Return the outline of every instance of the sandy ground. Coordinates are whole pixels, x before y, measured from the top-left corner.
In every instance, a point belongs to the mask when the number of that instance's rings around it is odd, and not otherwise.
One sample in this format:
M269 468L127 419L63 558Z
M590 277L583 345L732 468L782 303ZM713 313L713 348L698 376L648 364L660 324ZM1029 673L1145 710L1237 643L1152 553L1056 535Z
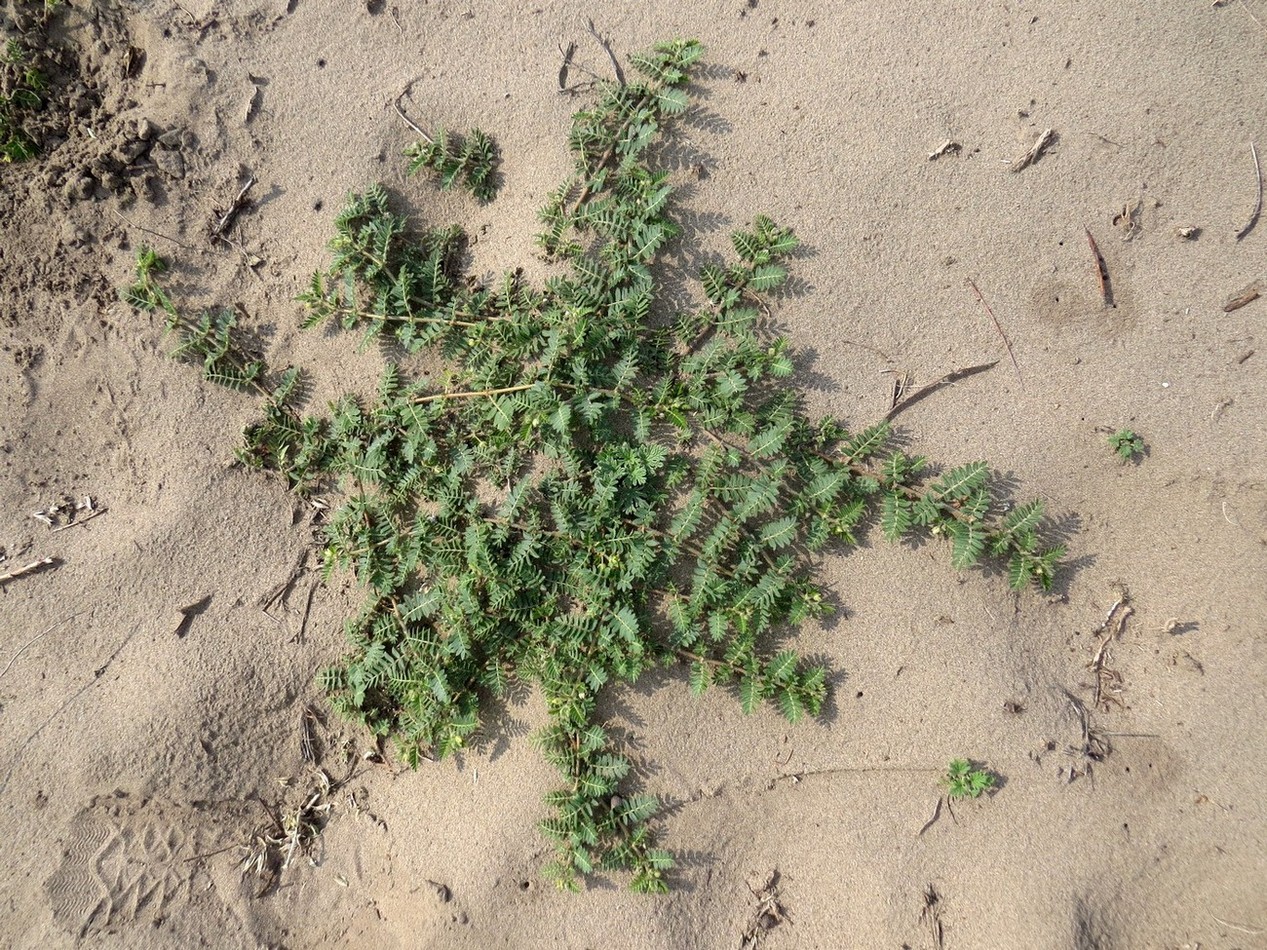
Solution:
M0 585L0 942L7 946L741 947L936 947L938 925L946 948L1247 948L1267 946L1267 555L1267 298L1224 313L1226 299L1267 274L1267 221L1238 242L1256 197L1250 143L1267 153L1267 20L1263 0L1087 3L773 0L607 5L298 0L73 3L55 18L84 85L63 88L67 122L42 159L0 170L0 516L1 572L47 556L60 565ZM845 614L796 638L837 671L826 717L793 729L768 710L746 719L722 692L691 698L679 673L612 696L610 714L636 734L650 789L670 802L662 832L681 860L670 897L640 897L602 879L576 897L557 893L537 875L546 847L533 826L554 776L527 742L545 714L531 693L490 723L481 750L416 772L360 760L366 738L328 718L312 676L341 653L341 621L358 599L345 577L317 584L313 512L275 480L230 464L253 400L211 386L166 356L160 325L117 302L143 240L171 258L183 302L237 306L274 365L309 366L323 400L374 379L382 357L352 354L348 339L300 333L294 295L324 256L332 215L348 190L383 180L430 222L462 221L476 238L477 273L533 263L534 211L567 170L567 117L587 100L558 94L559 44L578 42L578 64L610 69L584 28L589 14L622 56L664 38L694 35L709 48L695 109L668 140L663 157L678 173L685 224L668 277L723 249L726 229L763 212L796 229L809 248L778 314L802 355L811 406L865 426L888 410L893 370L922 386L957 368L999 359L997 367L940 391L897 417L915 449L947 465L988 458L1018 497L1043 497L1072 551L1054 596L1010 593L997 573L954 574L941 549L872 543L823 563ZM405 175L399 152L413 137L389 105L410 82L413 116L430 127L482 125L501 141L506 187L487 209ZM350 749L358 772L334 794L325 833L267 897L241 866L253 834L309 792L305 733L337 780ZM960 755L989 765L1002 787L929 826L944 764ZM1134 610L1107 647L1105 703L1095 705L1092 662L1122 584ZM104 514L57 534L30 513L90 494ZM249 174L259 180L227 246L206 236ZM1079 699L1110 750L1083 776L1083 727L1064 691ZM1133 466L1110 454L1104 429L1134 428L1150 448ZM1084 226L1101 247L1117 306L1103 306ZM1058 140L1024 172L1008 167L1048 127ZM1016 369L967 280L977 284L1014 347ZM300 566L292 589L261 606ZM946 139L962 150L929 161Z

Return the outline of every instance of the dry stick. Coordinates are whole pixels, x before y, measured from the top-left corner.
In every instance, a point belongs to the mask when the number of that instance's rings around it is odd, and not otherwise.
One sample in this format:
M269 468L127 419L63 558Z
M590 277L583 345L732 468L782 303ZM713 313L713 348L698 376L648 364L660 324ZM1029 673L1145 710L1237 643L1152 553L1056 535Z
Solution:
M107 513L108 509L100 508L87 515L72 522L52 529L49 533L57 533L63 531L82 525L91 520L103 514Z
M921 828L915 837L920 837L926 831L936 823L940 816L943 805L944 798L939 796L936 805L935 810L932 816Z
M54 630L68 622L80 616L88 611L80 611L80 612L56 622L42 632L31 639L15 652L6 665L3 671L0 671L0 679L7 674L15 661L32 645Z
M1015 161L1011 164L1011 171L1015 173L1019 172L1038 161L1044 152L1055 140L1057 136L1053 129L1048 128L1042 132L1032 147Z
M1247 305L1260 297L1260 292L1256 283L1230 299L1222 308L1224 313L1231 313Z
M183 243L177 239L170 236L134 223L116 209L111 209L115 215L125 222L129 226L171 242L184 249L194 250L192 246Z
M256 182L256 178L251 175L228 209L222 216L211 234L213 239L220 238L231 225L243 207L246 194Z
M1236 240L1239 241L1246 237L1255 227L1260 217L1263 201L1263 185L1261 169L1255 144L1251 142L1250 146L1255 168L1257 195L1255 205L1248 222L1236 235Z
M1267 31L1267 26L1251 11L1246 3L1242 0L1241 1L1241 7L1254 21L1259 27Z
M893 362L892 357L875 347L849 339L844 339L841 342L868 350L880 356L889 362Z
M15 770L26 750L41 734L65 710L104 676L108 669L134 637L137 629L133 631L123 638L102 665L93 671L92 678L83 683L75 692L63 701L59 707L24 740L13 755L8 769L0 783L0 797L7 789Z
M311 609L317 581L314 579L310 584L307 595L304 612L302 616L300 628L294 642L303 643L305 637L307 625Z
M32 562L7 573L0 575L0 584L16 579L25 575L39 571L46 567L54 566L58 566L62 563L59 558L51 557L45 557L45 558Z
M1129 590L1119 582L1111 586L1119 591L1119 595L1106 614L1104 621L1096 628L1092 632L1092 636L1097 635L1108 628L1119 608L1130 604L1130 597ZM1119 624L1119 633L1121 632L1121 628Z
M534 383L493 389L477 391L446 393L441 393L417 398L411 401L415 405L440 400L454 398L467 398L499 395L531 389L538 384Z
M576 43L570 41L567 48L563 53L563 60L558 73L558 87L560 92L566 91L567 85L567 77L576 49Z
M235 842L224 847L208 852L203 852L184 859L182 863L189 863L201 860L243 847L240 842Z
M806 770L792 773L781 773L775 776L771 781L792 780L797 783L809 777L826 775L849 774L876 773L937 773L939 769L930 767L876 766L858 766L856 767L842 767Z
M401 107L400 102L407 93L403 91L396 99L393 104L396 111L402 120L422 138L428 145L435 145L434 139L421 128L409 119Z
M1103 303L1107 307L1114 307L1110 281L1106 264L1095 240L1088 228L1084 226L1084 230L1095 263L1097 279Z
M587 28L592 37L597 41L607 54L613 66L614 72L617 80L621 86L627 85L626 78L617 58L611 48L609 43L602 35L598 33L592 19L587 17Z
M1109 669L1106 665L1107 653L1110 643L1121 635L1124 629L1126 619L1134 612L1133 608L1119 601L1110 612L1111 618L1121 605L1123 608L1112 627L1107 619L1100 629L1104 632L1104 636L1098 647L1088 668L1095 676L1093 706L1100 709L1102 702L1107 711L1108 703L1104 701L1104 686L1121 682L1121 676L1117 671Z
M894 407L885 414L884 419L890 421L901 412L930 395L937 390L944 386L988 370L997 365L998 360L957 370L948 373L939 379L923 387Z
M1248 935L1259 935L1265 932L1261 929L1249 928L1231 922L1210 914L1211 918L1221 925Z
M1018 381L1023 389L1023 379L1009 340L1000 323L989 304L985 300L980 290L972 279L968 278L967 282L988 314L1004 343L1011 362L1018 377Z

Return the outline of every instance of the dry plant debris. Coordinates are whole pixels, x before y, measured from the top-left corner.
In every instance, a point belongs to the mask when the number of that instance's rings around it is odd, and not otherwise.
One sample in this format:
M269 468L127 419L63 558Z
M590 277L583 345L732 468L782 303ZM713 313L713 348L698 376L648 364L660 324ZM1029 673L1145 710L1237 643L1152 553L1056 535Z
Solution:
M1049 128L1042 131L1032 146L1013 162L1010 168L1011 172L1017 173L1037 162L1048 148L1056 141L1058 137L1054 130Z
M1087 777L1094 783L1093 771L1095 765L1104 761L1113 750L1108 737L1104 732L1092 726L1085 704L1066 689L1059 688L1078 718L1080 727L1080 743L1066 746L1065 754L1071 761L1062 772L1068 784L1081 777Z
M1095 239L1088 228L1083 227L1093 259L1100 296L1105 307L1113 307L1114 303L1109 275L1106 263Z
M46 508L36 510L31 517L47 526L54 533L82 524L106 512L105 508L99 506L93 496L86 495L77 501L68 496L61 499Z
M1260 287L1258 282L1254 282L1227 300L1222 309L1226 313L1231 313L1258 299L1261 295Z
M1262 211L1263 199L1263 182L1261 168L1255 144L1251 142L1250 146L1254 167L1256 187L1256 200L1250 216L1246 224L1236 235L1236 240L1241 241L1251 233L1257 224Z
M940 145L928 154L928 160L935 161L940 158L947 155L959 153L962 149L962 144L952 140L947 140Z
M1107 712L1111 704L1123 705L1119 697L1123 684L1121 673L1108 667L1110 644L1121 637L1127 619L1133 612L1129 592L1123 585L1118 585L1119 595L1101 624L1092 632L1092 636L1102 636L1087 667L1095 676L1093 706Z
M986 312L1004 345L1019 382L1023 389L1023 378L1010 341L1001 324L990 305L973 279L968 278L967 283Z
M1122 208L1112 219L1113 225L1122 231L1122 238L1123 242L1133 240L1142 233L1142 225L1140 220L1143 204L1141 200L1135 199L1123 204Z
M747 886L757 902L750 919L741 936L740 950L757 950L766 934L785 921L789 919L787 912L780 900L779 888L780 872L775 868L762 882L759 887L754 887L750 881Z
M56 567L62 563L58 558L49 556L32 561L0 575L0 585L24 576L29 575L50 567Z

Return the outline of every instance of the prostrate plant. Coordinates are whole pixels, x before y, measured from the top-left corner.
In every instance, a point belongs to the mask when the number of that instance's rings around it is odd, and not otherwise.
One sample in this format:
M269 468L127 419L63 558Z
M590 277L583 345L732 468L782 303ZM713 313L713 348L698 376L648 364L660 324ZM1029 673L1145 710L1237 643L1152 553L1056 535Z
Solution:
M241 458L284 474L299 491L336 478L347 498L327 528L326 570L349 569L368 592L364 608L345 626L352 653L321 677L335 708L393 741L406 762L455 753L476 736L482 711L518 682L539 685L551 720L535 741L564 777L541 826L557 850L547 872L564 888L599 869L628 869L635 890L662 891L672 859L652 841L657 799L635 791L621 738L604 723L599 699L614 680L633 682L652 668L685 663L695 694L717 683L735 692L745 713L769 700L792 722L819 712L827 691L826 668L772 645L799 624L829 611L813 575L817 551L852 544L864 519L875 516L889 539L927 533L950 540L952 564L966 568L988 554L1007 563L1012 586L1049 585L1061 548L1040 549L1037 532L1043 509L1037 500L997 517L981 461L926 477L926 461L891 447L887 423L853 434L832 418L811 420L802 412L787 341L766 332L767 294L784 284L796 237L764 217L732 236L735 258L700 274L706 305L668 321L658 313L654 266L678 231L669 216L669 174L650 167L650 148L666 120L687 108L688 69L702 53L694 41L674 41L632 60L642 79L605 88L598 104L576 116L571 139L575 172L544 208L541 247L567 271L535 288L513 272L490 286L465 278L458 267L464 238L455 227L416 232L377 186L353 197L335 222L332 265L302 294L310 326L330 320L371 342L386 334L408 353L431 347L449 359L443 386L408 381L389 365L373 400L343 397L325 419L300 418L288 395L270 395L263 420L247 429Z
M941 783L946 790L947 799L954 800L969 798L978 798L993 788L996 780L993 774L983 769L975 769L968 759L955 759L950 763L947 772L941 779Z

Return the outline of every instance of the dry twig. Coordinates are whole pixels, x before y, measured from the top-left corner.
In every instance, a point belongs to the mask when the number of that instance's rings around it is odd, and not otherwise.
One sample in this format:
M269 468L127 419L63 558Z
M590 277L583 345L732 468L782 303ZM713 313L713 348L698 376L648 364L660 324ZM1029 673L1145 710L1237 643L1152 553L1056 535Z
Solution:
M943 796L939 796L933 814L930 818L920 829L917 833L916 837L920 837L931 827L936 823L940 816L945 799Z
M1245 2L1245 0L1241 0L1240 6L1246 13L1259 27L1265 31L1267 31L1267 25L1255 15Z
M902 411L930 395L942 387L988 370L997 365L997 360L986 364L982 364L952 371L933 382L923 387L891 409L884 417L886 421L891 420Z
M184 243L177 239L158 231L153 230L134 223L116 209L111 208L112 212L129 226L146 233L161 238L175 244L183 249L193 250L193 247Z
M994 325L1004 344L1011 362L1018 377L1018 381L1023 389L1023 379L1010 342L999 321L990 306L973 280L968 277L967 282L986 311Z
M0 678L4 677L19 657L30 647L51 632L59 627L83 614L86 610L65 618L56 622L40 633L23 644L13 655L0 673Z
M776 868L769 876L760 888L753 888L752 884L748 882L748 888L758 903L751 920L741 937L740 950L756 950L765 934L787 918L787 911L780 902L778 885L780 874Z
M1250 146L1255 168L1256 188L1256 199L1253 211L1247 223L1236 235L1236 240L1239 241L1246 237L1255 228L1261 213L1263 201L1263 183L1261 169L1255 144L1251 142Z
M251 174L247 181L234 199L229 208L225 211L212 231L212 240L222 238L246 204L246 195L249 190L256 182L256 178Z
M1094 764L1104 761L1113 749L1105 733L1091 726L1088 712L1084 704L1063 687L1059 689L1079 717L1082 744L1066 746L1065 754L1077 762L1068 766L1067 783L1071 783L1077 778L1086 776L1094 782L1093 774Z
M1100 292L1104 306L1109 307L1114 307L1110 280L1106 264L1095 239L1088 228L1084 226L1084 230L1093 258Z
M587 29L590 34L599 44L604 50L608 56L612 64L617 81L622 86L626 85L626 78L622 68L608 41L598 32L592 20L593 19L587 18Z
M1261 296L1259 285L1254 283L1229 299L1222 308L1224 313L1231 313L1247 305L1257 299Z
M47 567L58 567L62 562L57 557L45 557L22 566L6 573L0 575L0 584L2 584L39 571Z
M1123 680L1119 672L1108 667L1110 643L1119 638L1124 631L1126 619L1133 613L1129 591L1124 585L1117 584L1118 597L1110 608L1103 622L1092 631L1092 636L1103 636L1087 668L1095 675L1093 707L1107 711L1111 702L1120 702L1114 694L1120 692Z
M428 144L434 144L434 139L420 127L410 120L399 104L407 93L407 90L399 95L393 103L396 112L405 123Z
M1011 166L1011 172L1017 173L1037 162L1049 146L1055 142L1057 136L1053 129L1049 129L1043 131L1029 150L1013 162Z

